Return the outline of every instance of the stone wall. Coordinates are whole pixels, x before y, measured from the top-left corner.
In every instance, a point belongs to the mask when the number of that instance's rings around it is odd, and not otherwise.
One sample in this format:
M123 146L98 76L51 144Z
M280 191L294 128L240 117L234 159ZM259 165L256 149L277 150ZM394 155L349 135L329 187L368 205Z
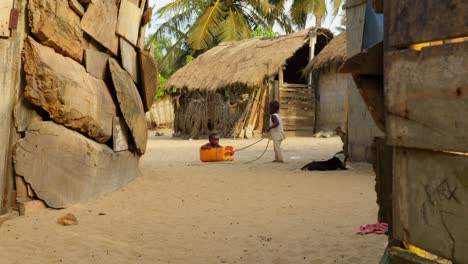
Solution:
M8 4L0 4L0 11L9 15L6 20L8 31L3 26L0 36L0 57L5 60L0 64L11 66L1 71L0 86L6 89L0 114L14 119L3 119L2 128L13 131L9 134L2 134L1 143L6 147L0 152L1 164L0 187L10 190L1 196L0 213L15 202L24 203L32 199L40 199L53 208L64 208L74 203L84 201L121 187L139 175L138 160L145 153L147 137L145 114L151 107L157 85L157 67L150 51L143 48L146 25L151 17L152 11L146 0L5 0Z
M332 131L339 127L344 127L345 115L344 110L345 96L347 85L347 79L345 74L337 74L335 69L332 70L321 72L319 76L319 81L318 86L320 98L319 105L319 112L317 118L317 131Z

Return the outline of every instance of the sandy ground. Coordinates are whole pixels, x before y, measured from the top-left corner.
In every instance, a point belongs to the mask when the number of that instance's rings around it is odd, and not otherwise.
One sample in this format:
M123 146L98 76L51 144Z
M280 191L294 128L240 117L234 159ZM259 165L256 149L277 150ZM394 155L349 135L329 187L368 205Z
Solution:
M360 236L355 234L360 224L375 223L377 207L375 203L374 182L370 166L361 164L351 164L353 170L330 172L304 172L296 170L311 160L328 158L340 149L340 139L289 138L283 143L288 162L284 164L272 164L273 152L269 152L258 163L242 164L260 155L267 142L262 142L247 150L236 154L237 161L227 164L202 165L198 160L198 148L204 141L187 141L151 136L147 153L141 161L141 168L143 175L124 188L87 203L79 204L65 210L43 210L31 216L19 217L4 223L0 228L0 263L97 263L102 264L113 263L198 263L202 264L215 263L377 263L384 250L386 237L377 235ZM55 219L69 212L76 214L80 225L64 227L57 224ZM242 147L253 141L222 140L221 144Z

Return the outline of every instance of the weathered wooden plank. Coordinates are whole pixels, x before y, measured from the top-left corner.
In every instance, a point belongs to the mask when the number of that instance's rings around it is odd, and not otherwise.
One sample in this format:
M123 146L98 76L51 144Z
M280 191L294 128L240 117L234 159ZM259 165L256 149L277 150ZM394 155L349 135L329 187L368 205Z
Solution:
M146 33L147 25L145 24L141 24L139 34L137 45L137 47L140 51L144 50ZM140 10L145 12L148 11L148 1L144 0L142 0L140 4ZM143 18L142 19L143 21Z
M283 86L283 87L280 88L281 93L282 92L301 92L310 93L314 93L314 90L309 87L291 87L293 88Z
M347 56L351 57L352 56L362 51L362 44L364 33L364 28L366 9L366 0L362 1L358 0L348 1L344 7L346 11L346 19L347 39L346 43L347 47Z
M118 51L119 43L118 37L115 32L116 31L118 10L117 4L115 0L106 0L104 1L97 1L93 3L90 3L86 12L81 21L81 25L84 31L88 34L94 39L110 51L115 55L118 55Z
M139 175L138 164L139 156L127 151L117 153L104 144L100 144L62 126L49 121L31 124L31 130L26 133L26 137L18 142L14 155L15 167L17 174L23 176L27 182L31 184L37 196L46 202L48 206L55 208L64 208L78 202L82 202L120 188Z
M150 110L155 98L158 87L159 82L158 69L155 61L152 55L147 51L140 51L139 54L141 84L139 88L140 95L142 99L144 108L146 112Z
M257 114L257 109L258 111L259 105L260 97L263 91L264 90L260 89L255 96L254 102L253 102L252 106L251 111L246 124L253 130L253 129L255 125L254 120Z
M309 118L309 119L300 120L302 119L291 120L283 120L283 124L286 126L313 126L314 124L315 119L313 118Z
M315 111L312 109L300 109L296 110L290 109L292 110L285 109L281 109L280 114L281 112L282 117L294 116L311 117L315 117Z
M118 34L130 42L132 45L137 46L138 39L139 35L140 24L142 15L142 11L139 7L128 0L122 0L120 6L117 27L117 34Z
M283 125L285 131L314 131L314 126L312 125L303 125L299 126L295 125Z
M285 89L280 89L280 94L291 94L289 93L296 94L304 94L308 95L312 94L313 96L314 92L315 91L308 89L304 89L290 88L283 88Z
M287 83L283 83L283 85L279 88L282 90L286 89L303 90L311 90L311 86L307 84L297 84Z
M7 212L10 208L10 202L14 179L13 167L11 159L11 148L17 138L15 129L13 123L13 116L12 114L15 102L22 85L21 76L21 52L23 45L23 41L25 34L25 20L24 13L26 1L22 0L14 1L14 9L21 9L19 20L17 34L12 34L9 39L0 38L0 78L1 82L0 89L0 215Z
M315 116L315 108L312 106L306 108L302 106L290 106L286 107L280 107L280 112L286 114L289 112L292 113L296 113L301 111L310 112L312 111L314 116Z
M124 69L128 72L134 81L134 82L138 83L139 72L138 68L137 53L135 49L129 42L122 38L118 38L120 39L120 49L122 65Z
M391 230L392 224L392 182L393 178L392 169L393 162L392 160L393 150L391 146L386 145L386 140L382 137L375 137L372 145L373 169L376 175L375 182L375 189L377 196L377 203L379 207L378 216L378 221L384 223L388 223Z
M268 90L268 88L266 84L264 84L263 88L263 92L261 96L260 103L260 109L257 120L257 124L256 128L262 133L264 130L264 125L266 109L266 102Z
M31 32L40 40L42 44L53 48L57 52L68 57L70 57L79 62L82 62L84 49L88 44L80 25L80 17L70 8L67 0L32 0L28 2L29 17Z
M113 150L116 152L124 151L129 149L129 141L128 128L123 119L119 117L115 117L113 120Z
M108 67L108 60L110 56L109 54L97 51L98 50L90 49L86 49L85 52L85 63L86 71L93 76L100 79L105 79Z
M414 0L412 1L400 0L390 1L385 4L385 22L388 28L388 32L387 37L389 45L395 47L405 47L412 44L458 37L464 36L468 36L468 1L464 0Z
M71 9L81 17L83 17L85 12L85 7L77 0L68 0L69 5Z
M305 120L313 122L315 120L314 116L296 115L283 115L282 118L286 122L288 122L298 120Z
M419 52L410 50L389 52L385 60L386 62L385 87L387 111L387 124L388 142L392 145L428 149L468 152L468 119L463 113L468 113L468 60L468 41L463 43L451 44L424 48Z
M314 106L313 102L307 101L292 100L288 101L282 100L280 104L281 107L294 107L294 106L306 108L314 108Z
M140 31L137 43L137 47L140 51L144 50L145 46L145 41L147 25L140 27Z
M118 62L114 59L110 57L109 62L110 70L120 109L127 124L131 132L132 137L135 143L138 154L144 154L147 142L147 130L143 105L139 94L134 82L129 74L119 66Z
M393 158L393 173L394 177L393 188L393 222L395 239L402 240L435 254L451 260L455 263L468 263L468 256L466 252L468 245L468 226L465 221L468 217L468 166L468 156L421 150L395 148Z
M10 16L11 9L13 8L13 0L2 0L0 3L0 37L10 38L10 30L9 26Z
M81 132L84 133L102 143L110 139L112 135L112 121L114 116L116 116L116 108L111 95L104 81L87 74L83 66L76 62L57 53L51 48L41 45L30 37L25 41L24 58L24 67L27 83L25 91L25 97L32 103L46 110L54 121Z
M307 94L289 93L280 93L280 101L288 100L292 100L310 101L316 98L315 97L315 96L311 94Z

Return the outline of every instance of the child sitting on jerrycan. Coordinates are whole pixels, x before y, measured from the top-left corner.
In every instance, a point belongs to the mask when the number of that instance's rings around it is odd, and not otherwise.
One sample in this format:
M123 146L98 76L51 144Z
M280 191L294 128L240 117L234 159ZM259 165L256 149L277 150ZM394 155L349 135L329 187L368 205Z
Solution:
M231 146L222 147L219 143L220 139L218 133L211 133L209 136L209 143L203 145L200 149L200 160L203 162L229 161L233 161L234 151L233 147Z

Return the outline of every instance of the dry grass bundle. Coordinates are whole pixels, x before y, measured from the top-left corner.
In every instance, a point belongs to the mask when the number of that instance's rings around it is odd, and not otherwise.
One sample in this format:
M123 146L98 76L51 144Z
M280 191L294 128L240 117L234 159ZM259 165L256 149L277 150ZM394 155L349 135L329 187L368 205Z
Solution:
M186 138L192 138L196 139L208 136L212 132L216 132L225 137L233 137L233 129L238 119L245 109L245 102L236 98L226 98L225 95L219 92L207 92L193 91L181 94L176 100L175 111L175 125L174 123L175 136Z
M337 66L339 67L343 64L346 59L347 51L346 38L347 36L345 31L339 35L331 40L325 47L307 66L304 70L305 74L311 71L317 72L322 70Z

